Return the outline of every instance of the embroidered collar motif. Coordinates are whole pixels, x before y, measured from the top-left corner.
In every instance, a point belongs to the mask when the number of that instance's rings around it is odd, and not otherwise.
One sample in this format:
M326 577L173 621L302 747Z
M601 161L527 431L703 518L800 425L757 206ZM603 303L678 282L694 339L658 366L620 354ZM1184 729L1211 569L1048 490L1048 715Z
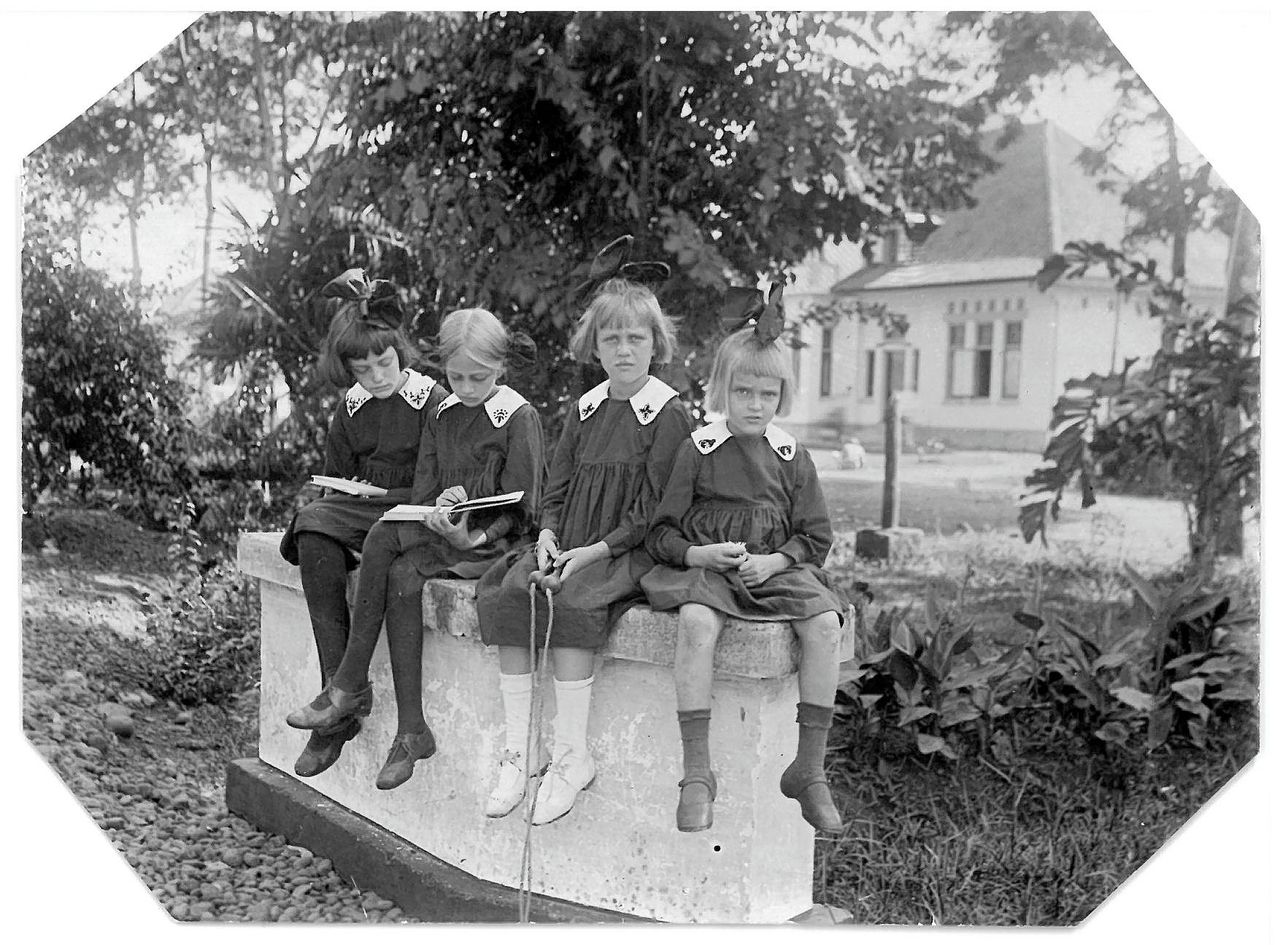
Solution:
M519 407L528 402L526 398L510 387L503 385L498 388L496 393L487 400L483 404L491 422L496 429L504 426ZM448 408L461 402L457 395L452 393L441 402L436 412L437 418Z
M722 419L691 432L690 437L698 451L704 455L709 455L733 435L729 428L727 420ZM785 461L791 461L796 453L796 438L773 424L769 424L763 435L774 451Z
M414 410L421 410L426 403L435 384L435 380L410 368L405 370L408 376L398 393ZM353 416L364 404L373 399L373 395L358 382L350 388L345 396L345 404L349 416Z
M628 400L637 419L642 426L653 421L666 403L677 395L677 391L658 378L651 377L641 389ZM589 418L608 397L609 382L606 380L579 398L578 407L580 422Z

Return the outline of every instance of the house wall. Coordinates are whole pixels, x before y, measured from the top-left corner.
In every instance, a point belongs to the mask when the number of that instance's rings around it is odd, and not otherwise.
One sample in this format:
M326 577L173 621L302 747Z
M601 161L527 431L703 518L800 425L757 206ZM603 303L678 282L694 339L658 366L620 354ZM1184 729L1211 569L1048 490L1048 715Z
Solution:
M903 350L907 375L901 396L905 446L909 449L930 439L940 439L951 448L1041 450L1052 407L1069 377L1107 372L1127 356L1149 357L1159 344L1159 326L1135 300L1121 300L1106 283L1059 285L1042 294L1030 281L1013 281L868 292L862 297L906 316L910 326L902 338L886 338L880 326L846 320L834 327L830 393L820 391L821 328L810 325L802 335L807 344L798 357L800 374L795 405L785 425L809 444L833 445L854 435L870 448L879 448L883 439L882 419L886 393L886 351ZM957 386L949 386L950 328L964 332L964 347L975 348L979 323L991 323L991 364L989 389L985 396L956 396ZM1021 323L1020 373L1015 396L1004 396L1004 356L1009 323ZM867 351L877 351L869 389ZM958 355L958 371L971 372L973 368ZM918 376L911 378L911 358L919 358Z

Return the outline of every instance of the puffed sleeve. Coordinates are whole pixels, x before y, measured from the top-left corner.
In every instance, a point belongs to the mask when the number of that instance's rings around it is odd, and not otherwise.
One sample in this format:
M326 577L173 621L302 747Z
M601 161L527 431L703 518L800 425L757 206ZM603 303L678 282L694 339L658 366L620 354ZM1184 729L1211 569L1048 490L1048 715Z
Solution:
M785 554L797 563L811 563L821 568L832 545L833 535L830 520L814 464L807 450L801 449L793 461L797 464L795 482L791 498L790 537L777 551Z
M351 446L347 424L347 415L344 404L340 403L332 419L326 442L326 452L324 474L330 476L351 479L357 474L356 459Z
M655 426L655 435L645 463L645 480L638 498L619 526L604 536L602 540L608 545L612 555L616 556L642 544L667 483L676 455L682 444L687 441L692 427L687 408L680 399L672 397L662 408L657 418L652 421Z
M684 535L682 523L692 504L695 485L701 459L692 442L686 437L676 454L672 469L645 540L645 548L656 561L676 567L685 567L685 554L693 543Z
M581 424L576 410L571 409L566 421L551 462L540 513L540 528L550 530L559 536L561 528L561 517L569 484L577 463L577 455Z
M424 505L431 504L443 488L439 480L437 437L441 424L435 413L434 407L429 404L424 410L430 409L430 413L422 428L410 500L411 504ZM434 391L439 389L438 384Z
M507 425L509 429L506 454L499 480L499 492L504 493L524 491L524 496L519 505L504 509L485 530L487 541L491 543L511 533L518 535L527 530L537 519L545 467L543 433L540 419L535 409L530 404L523 404L512 416Z

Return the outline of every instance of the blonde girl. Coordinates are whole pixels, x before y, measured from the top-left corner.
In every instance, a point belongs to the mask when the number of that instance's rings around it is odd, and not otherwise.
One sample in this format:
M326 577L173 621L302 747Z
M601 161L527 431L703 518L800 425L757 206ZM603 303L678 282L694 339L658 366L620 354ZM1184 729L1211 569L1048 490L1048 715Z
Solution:
M518 505L465 513L454 522L443 512L430 513L420 522L382 522L373 527L365 544L359 575L351 640L330 684L310 703L291 714L286 721L295 727L320 731L369 713L373 699L367 671L385 618L397 708L397 732L375 786L388 791L411 778L416 761L430 757L437 746L422 709L423 582L434 577L476 578L498 557L531 538L544 470L542 427L534 408L514 389L499 382L512 359L530 360L532 344L522 335L513 337L488 310L467 308L448 314L439 331L437 355L453 393L441 401L422 436L410 501L446 507L473 498L523 490L524 498Z
M653 365L667 363L674 353L674 329L649 288L618 277L604 281L582 314L569 346L574 359L585 364L598 360L608 379L579 398L573 407L552 460L536 546L501 560L480 580L476 595L483 642L499 647L500 689L506 726L504 744L496 764L485 814L504 817L521 802L534 767L525 756L532 687L532 655L529 649L529 581L532 571L555 571L561 580L550 641L556 708L551 764L540 784L531 814L534 825L546 824L568 813L596 773L587 738L595 654L624 610L643 599L638 579L653 564L642 543L650 517L666 481L676 450L691 426L686 409L672 388L649 373ZM546 627L546 603L539 602L539 627Z

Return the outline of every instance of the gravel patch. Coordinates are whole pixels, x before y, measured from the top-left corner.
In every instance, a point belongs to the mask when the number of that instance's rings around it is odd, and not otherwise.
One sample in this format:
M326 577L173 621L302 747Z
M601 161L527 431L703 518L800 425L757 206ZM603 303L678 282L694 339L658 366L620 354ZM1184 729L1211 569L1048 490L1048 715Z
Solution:
M230 759L256 754L256 692L248 692L232 706L187 709L130 687L111 660L112 644L136 628L146 583L106 571L100 558L91 562L64 547L59 554L23 554L23 728L33 747L62 779L170 915L179 921L252 922L414 922L393 902L359 888L333 870L330 862L244 821L224 808L225 766ZM112 553L139 542L164 542L121 521L119 533L112 533ZM95 533L109 527L100 513L91 518ZM121 561L140 560L121 553Z

